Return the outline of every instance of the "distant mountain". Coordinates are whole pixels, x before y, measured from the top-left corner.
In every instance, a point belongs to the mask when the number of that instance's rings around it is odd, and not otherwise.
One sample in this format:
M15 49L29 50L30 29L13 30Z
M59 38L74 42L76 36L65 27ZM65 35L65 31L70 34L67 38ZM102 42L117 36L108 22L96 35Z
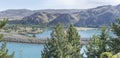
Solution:
M33 24L37 25L38 24L42 24L47 23L57 17L56 16L55 14L51 14L43 12L37 12L29 16L23 18L21 21L22 24Z
M0 12L0 18L6 16L6 17L8 16L10 18L14 17L15 18L19 17L23 19L19 21L21 22L19 23L26 24L48 24L48 26L53 26L57 24L57 23L61 23L66 26L68 26L70 24L74 24L76 26L91 27L99 27L103 25L105 25L109 26L111 24L109 23L115 20L113 19L117 18L115 17L120 18L120 5L114 6L110 5L106 5L104 6L100 6L95 8L87 9L57 9L59 10L55 9L41 10L36 10L30 11L32 10L27 10L23 9L15 11L15 10L10 11L10 10ZM13 21L12 23L14 23ZM5 16L2 16L3 15Z
M75 24L79 19L74 16L75 15L69 14L58 14L60 15L53 20L54 21L49 22L48 26L49 25L52 25L53 26L59 23L61 23L65 25L66 26L71 24Z
M16 20L23 19L21 18L34 14L32 13L36 13L34 11L26 9L12 9L3 11L0 12L0 16L1 20L3 18L9 18L11 20Z
M73 9L69 10L63 9L59 10L53 9L39 10L35 10L23 9L7 9L9 10L1 11L0 12L0 16L1 20L3 18L9 18L11 20L15 20L22 19L27 16L31 16L33 14L37 12L41 12L54 13L54 14L57 13L67 13L80 12L80 10Z
M74 24L77 26L83 26L92 27L90 26L98 27L102 25L108 25L106 26L111 25L109 23L113 21L115 20L113 19L117 18L115 17L120 18L120 8L119 10L116 6L106 5L107 6L102 6L95 8L90 9L81 11L79 14L80 16L80 20L76 23Z

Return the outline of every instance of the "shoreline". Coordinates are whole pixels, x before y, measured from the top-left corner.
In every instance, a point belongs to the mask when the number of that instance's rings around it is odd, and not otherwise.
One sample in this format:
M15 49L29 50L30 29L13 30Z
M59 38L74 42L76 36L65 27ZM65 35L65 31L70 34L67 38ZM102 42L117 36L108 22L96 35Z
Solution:
M2 41L12 42L16 43L20 43L33 44L45 44L47 41L47 39L43 39L33 38L25 38L27 39L23 38L25 39L21 38L17 38L11 37L13 38L7 37L3 37ZM89 42L88 38L80 38L83 39L79 42L82 44L88 44L88 40Z
M85 30L97 30L99 28L94 28L82 27L75 27L78 31Z
M46 38L41 39L33 37L29 37L24 35L21 35L17 33L0 33L1 34L3 34L4 35L2 39L2 41L12 42L21 43L25 43L38 44L45 44L43 43L47 42L47 38L45 39Z
M11 42L22 43L35 44L45 44L47 41L47 39L41 39L30 37L16 37L8 36L4 36L2 40L3 41Z
M40 41L42 40L35 40L35 42L33 41L23 41L19 40L21 41L17 40L19 41L13 40L11 40L3 38L2 41L5 42L11 42L16 43L20 43L33 44L45 44L46 41L44 40ZM37 41L37 42L36 43L36 41Z
M1 34L3 34L4 35L2 41L13 42L17 43L21 43L34 44L45 44L47 42L47 38L38 38L26 36L25 35L14 32L7 33L1 32L0 33ZM88 43L89 38L81 38L81 42L80 40L81 44L85 44ZM78 28L74 27L78 30L79 29L80 30L84 30L82 29L87 30L92 30L97 28L81 28L83 29L76 27Z

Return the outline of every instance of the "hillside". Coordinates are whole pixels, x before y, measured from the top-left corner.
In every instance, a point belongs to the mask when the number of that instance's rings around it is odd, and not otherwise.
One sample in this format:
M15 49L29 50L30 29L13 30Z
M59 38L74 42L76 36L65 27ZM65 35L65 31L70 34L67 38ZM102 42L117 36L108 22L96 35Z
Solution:
M3 18L9 18L11 20L18 20L22 19L22 18L30 15L34 13L36 13L31 10L25 9L10 9L8 10L2 11L0 12L0 16L1 20Z
M87 9L82 10L84 9L57 9L59 10L55 9L41 10L27 10L23 9L19 10L9 10L0 12L0 18L5 17L7 17L11 19L13 18L14 19L19 19L21 18L20 22L18 23L23 24L36 24L34 25L43 24L48 24L49 26L53 26L60 22L61 23L64 25L75 24L73 25L80 27L78 26L89 27L100 27L101 25L105 25L109 26L109 24L112 20L113 22L115 17L120 18L120 5L115 6L109 5L103 5L105 6L100 6L95 8ZM13 24L15 23L13 22L12 22Z
M3 18L9 18L11 20L15 20L22 19L27 16L31 16L33 14L37 12L45 12L54 14L57 13L69 13L80 12L80 10L74 9L67 10L65 9L58 9L60 10L56 9L52 9L40 10L36 10L22 9L7 9L9 10L1 11L0 12L0 16L1 20Z
M69 24L74 24L80 19L76 18L75 17L75 16L71 14L58 14L60 15L53 20L54 21L49 22L48 26L49 25L55 26L56 24L61 23L65 25L66 26L71 25Z
M113 22L116 17L119 18L120 18L120 10L115 6L108 5L106 6L101 6L96 8L90 9L83 11L82 10L79 14L80 16L80 20L76 23L74 24L77 26L86 26L91 27L92 26L97 27L103 25L107 25L107 27L112 20Z

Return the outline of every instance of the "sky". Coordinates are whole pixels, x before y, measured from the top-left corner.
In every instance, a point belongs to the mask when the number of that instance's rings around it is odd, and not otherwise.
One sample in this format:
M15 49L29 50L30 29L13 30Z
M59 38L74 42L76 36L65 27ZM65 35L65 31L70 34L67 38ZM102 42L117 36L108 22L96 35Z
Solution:
M33 10L44 9L84 9L93 8L98 6L107 5L116 5L120 4L120 0L0 0L0 11L10 9L29 9Z

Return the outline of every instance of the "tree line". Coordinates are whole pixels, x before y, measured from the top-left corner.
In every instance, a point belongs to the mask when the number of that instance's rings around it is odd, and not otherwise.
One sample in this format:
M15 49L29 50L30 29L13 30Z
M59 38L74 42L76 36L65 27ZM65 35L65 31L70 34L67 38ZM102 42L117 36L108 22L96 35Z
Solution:
M60 24L58 24L54 29L51 34L51 38L47 40L49 41L44 45L44 48L42 52L42 58L84 58L83 54L80 53L80 50L82 46L80 43L80 36L79 36L77 31L74 27L73 25L70 25L68 29L66 30L64 30L63 26ZM104 25L101 29L100 35L93 35L93 36L89 41L87 45L85 45L87 50L88 51L85 51L86 56L87 54L87 58L120 58L120 52L119 54L120 50L120 19L116 19L116 22L112 22L111 24L111 28L109 29L105 26ZM109 35L109 31L111 31L117 36L113 37Z

